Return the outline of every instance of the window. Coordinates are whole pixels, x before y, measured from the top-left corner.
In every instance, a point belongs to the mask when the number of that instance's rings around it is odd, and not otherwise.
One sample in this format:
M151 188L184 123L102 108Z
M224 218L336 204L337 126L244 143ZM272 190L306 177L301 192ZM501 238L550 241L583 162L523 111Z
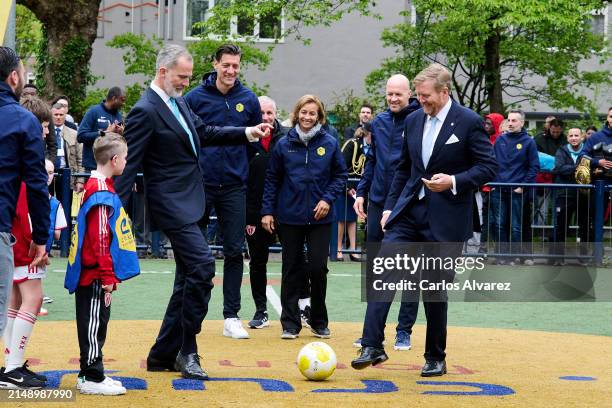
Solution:
M590 23L590 29L593 34L598 35L607 36L608 12L608 6L605 7L591 13L592 15Z
M256 19L249 18L244 16L236 16L232 17L226 29L216 35L228 35L244 39L253 39L259 42L273 42L278 40L282 40L282 34L284 23L282 16L282 11L266 15L260 16ZM197 25L198 22L204 21L211 16L211 9L216 5L221 5L232 0L185 0L185 40L193 39L203 33Z

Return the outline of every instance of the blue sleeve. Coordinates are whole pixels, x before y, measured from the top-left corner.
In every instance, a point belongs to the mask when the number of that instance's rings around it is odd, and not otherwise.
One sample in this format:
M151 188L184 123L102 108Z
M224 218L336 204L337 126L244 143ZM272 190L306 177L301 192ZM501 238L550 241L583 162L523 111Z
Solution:
M594 146L595 145L600 142L599 138L593 137L592 135L592 137L586 140L582 151L582 154L578 157L577 162L581 161L582 156L588 156L592 158L593 160L590 161L590 166L593 170L600 166L599 165L599 160L593 158L592 157L592 150Z
M403 137L402 151L399 162L396 169L384 206L383 210L393 210L398 199L408 180L409 179L412 165L408 145L408 137ZM404 130L406 135L408 135L406 124Z
M366 156L366 160L363 173L362 175L356 191L356 196L359 197L367 198L371 185L376 164L376 145L373 133L372 135L370 148Z
M95 107L93 107L87 111L78 129L77 136L77 141L84 144L92 147L95 140L99 135L99 132L97 122L97 116Z
M528 154L528 167L525 182L528 183L535 183L537 174L540 170L539 160L537 146L535 142L530 138L529 143L529 148L527 152Z
M44 143L42 137L42 127L32 115L31 117L25 117L23 121L23 135L21 149L21 170L22 179L26 185L28 208L32 224L32 237L34 242L38 245L45 245L49 237L50 217L50 209L49 192L47 184L47 175L44 162L45 158L44 153Z
M336 139L335 146L334 156L331 164L332 168L330 169L331 173L331 179L323 195L322 199L326 201L331 206L338 197L346 191L347 185L348 173L345 161L338 142Z
M278 191L283 179L284 173L284 166L281 148L281 144L280 142L275 145L269 160L266 175L262 203L261 216L270 215L276 215L276 206Z

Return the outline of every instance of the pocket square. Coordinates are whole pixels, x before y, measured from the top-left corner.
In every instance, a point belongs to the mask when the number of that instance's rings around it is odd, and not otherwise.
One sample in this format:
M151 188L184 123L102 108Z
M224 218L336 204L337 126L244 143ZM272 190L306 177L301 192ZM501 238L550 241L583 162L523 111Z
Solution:
M453 134L447 141L445 144L451 144L459 142L459 140L455 134Z

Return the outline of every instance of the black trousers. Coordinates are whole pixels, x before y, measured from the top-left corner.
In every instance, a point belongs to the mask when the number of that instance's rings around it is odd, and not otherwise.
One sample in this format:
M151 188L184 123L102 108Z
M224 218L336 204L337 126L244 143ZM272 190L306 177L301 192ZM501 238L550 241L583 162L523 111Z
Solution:
M588 244L593 238L591 233L590 220L594 215L590 208L589 197L581 192L577 191L576 194L566 194L557 196L555 202L556 221L554 253L559 254L564 254L568 236L573 235L570 231L570 224L573 216L576 215L576 220L579 228L576 235L580 238L580 255L587 255L587 250Z
M201 324L207 313L215 272L215 263L206 239L198 225L194 223L180 227L164 230L173 248L176 267L174 286L157 339L150 351L149 356L160 361L174 362L179 350L184 354L197 352L196 336L201 330Z
M247 235L247 240L249 247L250 262L249 267L251 290L257 313L267 311L267 298L266 294L267 278L267 264L269 257L269 248L276 240L275 235L267 232L261 225L257 225L253 235Z
M110 318L110 295L103 290L100 280L96 280L89 286L78 286L75 292L76 320L78 339L80 351L80 368L79 377L83 376L89 381L98 382L102 382L105 377L104 373L102 349L105 343L108 323Z
M428 198L422 200L414 199L391 227L386 230L383 242L395 243L406 242L436 242L427 222L427 214ZM424 356L426 360L442 361L446 358L447 316L448 303L440 301L428 301L424 298L423 303L427 322L425 351ZM368 302L364 324L362 339L362 345L381 348L384 338L384 330L389 310L391 306L391 302Z
M381 205L369 201L367 209L367 228L366 241L369 243L378 243L382 241L384 237L384 233L381 226L380 222L382 218L383 208ZM396 327L396 332L403 331L409 334L412 334L412 328L417 318L419 305L419 302L401 302L398 317L398 323Z
M224 272L223 281L223 312L224 318L237 318L241 305L241 287L243 276L243 249L246 221L246 187L240 186L221 187L219 188L206 186L206 208L214 208L217 215L217 231L221 233L223 237ZM208 219L203 221L208 224Z
M311 308L310 325L314 328L328 328L328 317L325 303L327 283L327 263L331 233L331 224L305 225L278 224L278 229L283 250L282 257L281 303L282 307L281 322L283 329L301 330L301 322L298 301L303 291L304 282L310 278L310 288ZM308 263L304 266L303 261L303 254L304 242L306 242Z

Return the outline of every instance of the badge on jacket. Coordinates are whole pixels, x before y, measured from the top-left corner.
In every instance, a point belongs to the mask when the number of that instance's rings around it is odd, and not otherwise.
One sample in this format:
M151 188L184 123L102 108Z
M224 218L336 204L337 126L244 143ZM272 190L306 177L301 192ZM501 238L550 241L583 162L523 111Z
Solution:
M244 108L244 105L241 103L237 103L235 108L236 108L237 113L238 112L243 112Z
M516 145L516 147L518 150L522 149L523 145L522 147L522 143L521 145L520 143Z
M326 152L325 148L321 146L317 150L317 154L320 156L324 156Z

